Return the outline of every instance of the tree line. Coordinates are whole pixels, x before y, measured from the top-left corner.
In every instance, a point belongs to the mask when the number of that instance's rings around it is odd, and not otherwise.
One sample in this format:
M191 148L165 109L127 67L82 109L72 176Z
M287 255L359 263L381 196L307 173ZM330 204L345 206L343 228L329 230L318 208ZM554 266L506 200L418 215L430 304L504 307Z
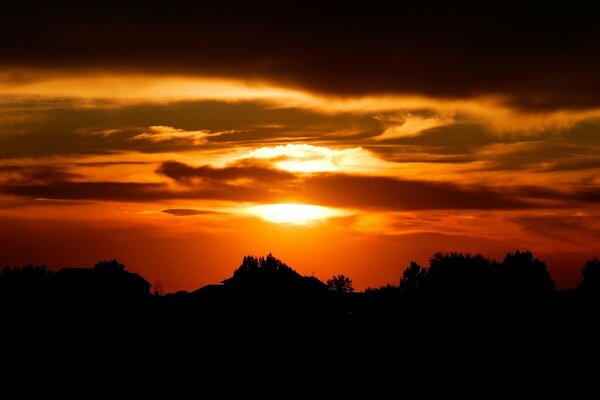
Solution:
M554 292L554 282L544 262L538 259L529 251L508 252L501 262L489 259L479 254L474 255L467 253L435 253L429 260L429 265L424 267L413 261L405 268L397 284L391 284L378 288L367 288L364 293L395 292L406 294L457 295L505 295L539 297L547 296ZM342 274L335 275L324 283L314 277L306 277L301 275L282 261L270 254L264 257L246 256L230 278L223 280L224 286L232 288L248 288L255 287L284 289L310 287L315 290L323 289L344 294L354 293L352 278ZM29 264L15 268L7 266L0 271L0 293L3 297L12 296L46 293L61 273L75 271L51 271L44 265L38 266ZM74 284L90 284L90 279L95 279L104 287L98 289L109 291L114 288L114 282L125 277L129 277L125 271L125 266L116 260L105 260L99 262L89 271L94 273L86 277L75 277ZM600 290L600 260L595 258L587 261L582 268L581 273L582 278L577 290L591 293ZM127 290L127 286L120 289Z

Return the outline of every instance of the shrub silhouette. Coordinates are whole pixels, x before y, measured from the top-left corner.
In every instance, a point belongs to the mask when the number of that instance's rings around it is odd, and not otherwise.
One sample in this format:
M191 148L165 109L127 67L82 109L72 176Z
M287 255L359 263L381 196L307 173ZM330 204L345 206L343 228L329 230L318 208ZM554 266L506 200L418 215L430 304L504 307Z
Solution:
M579 287L587 292L594 292L600 294L600 259L595 258L586 262L581 272L581 274L583 279L579 286Z
M399 287L401 291L408 293L412 293L416 292L421 288L423 284L427 274L427 270L419 265L415 261L411 261L409 266L404 271L401 278Z
M225 286L244 289L276 290L293 291L311 291L324 289L324 283L313 277L304 277L270 253L265 257L245 256L241 264L234 272L232 277L226 279L222 282Z
M327 280L327 285L328 289L340 293L352 293L354 290L351 279L342 274L337 275Z
M46 266L36 266L28 264L18 268L12 268L8 266L4 267L0 273L0 291L3 295L18 296L28 296L34 294L40 294L48 288L50 280L53 274L51 271L48 271Z
M497 283L500 290L511 295L524 296L537 296L550 294L554 288L554 283L548 271L545 263L535 258L531 252L527 251L525 252L517 251L513 253L508 252L502 263L495 266L497 278Z
M97 262L94 266L94 270L101 272L105 272L107 273L124 271L125 269L125 265L121 263L117 260L115 259L111 259L113 260L104 260Z
M425 274L415 267L411 267L419 274L419 278L421 282L420 286L430 293L461 295L465 295L479 293L488 293L493 284L493 280L491 262L480 254L473 256L467 253L441 253L439 252L430 258L430 265ZM409 271L409 274L414 272Z

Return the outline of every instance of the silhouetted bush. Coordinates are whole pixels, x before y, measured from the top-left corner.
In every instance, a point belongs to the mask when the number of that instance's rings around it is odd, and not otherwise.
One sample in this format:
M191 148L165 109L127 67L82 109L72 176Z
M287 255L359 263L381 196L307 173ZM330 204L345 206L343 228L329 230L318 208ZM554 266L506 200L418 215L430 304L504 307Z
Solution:
M347 277L342 274L337 275L327 280L327 285L328 289L334 291L338 293L351 293L355 290L352 285L352 280L348 277Z
M0 273L0 294L7 296L27 296L40 294L48 289L50 279L53 273L47 270L47 266L36 266L28 264L18 268L12 268L8 266L4 267Z
M402 275L400 282L399 289L404 292L409 293L414 293L421 289L427 274L427 270L419 265L415 261L411 261L409 266L405 270Z
M113 260L103 260L98 262L94 265L94 269L101 272L113 272L124 271L125 269L125 265L121 263L117 260L115 259L111 259Z
M365 290L365 293L374 294L388 294L397 293L400 287L389 284L387 284L387 285L376 288L367 287Z
M488 293L493 285L493 277L492 273L491 262L481 255L475 255L459 253L449 253L445 254L439 252L430 258L430 265L423 277L419 278L421 287L430 293L441 294L463 295ZM420 271L414 267L412 268L418 272Z
M548 271L545 263L535 258L531 252L527 251L525 252L517 251L513 253L508 252L502 263L495 265L496 278L499 290L510 295L536 297L550 294L554 288L554 283Z
M582 289L589 293L594 292L600 295L600 259L595 258L586 262L581 272L581 274L583 279L579 286Z
M315 277L303 277L293 269L269 253L266 257L245 256L240 266L234 271L233 276L227 279L222 282L225 286L234 288L251 289L287 291L313 291L324 290L325 285Z

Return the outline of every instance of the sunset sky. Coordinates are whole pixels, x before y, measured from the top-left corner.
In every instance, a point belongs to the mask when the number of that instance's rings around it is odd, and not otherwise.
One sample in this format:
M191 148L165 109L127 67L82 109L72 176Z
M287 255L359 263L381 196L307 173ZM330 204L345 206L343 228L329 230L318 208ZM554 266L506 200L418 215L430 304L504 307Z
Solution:
M64 266L90 266L100 259L115 258L167 291L190 290L226 279L245 255L273 253L298 271L324 280L336 273L349 274L358 290L397 282L412 258L423 264L436 251L473 252L500 259L507 251L528 250L547 262L558 288L575 286L584 261L600 253L600 6L498 1L440 7L422 2L295 2L168 1L160 5L143 2L117 6L81 2L41 5L22 1L0 5L0 265L45 264L54 269Z

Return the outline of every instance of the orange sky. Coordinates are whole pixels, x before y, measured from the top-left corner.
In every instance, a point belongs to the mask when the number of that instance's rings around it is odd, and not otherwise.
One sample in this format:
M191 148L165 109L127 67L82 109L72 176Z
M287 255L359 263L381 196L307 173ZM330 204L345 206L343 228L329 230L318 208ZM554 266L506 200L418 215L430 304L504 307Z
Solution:
M358 289L396 282L412 258L424 264L435 251L468 251L496 258L516 249L529 250L547 262L559 288L575 286L584 260L600 255L600 59L594 50L600 30L594 17L598 11L547 4L544 8L520 2L514 8L503 2L482 7L394 3L328 2L312 6L292 1L275 4L172 2L167 5L30 5L26 2L0 4L0 178L0 264L45 263L51 267L88 266L101 259L116 258L168 291L189 290L227 278L245 255L272 253L303 274L314 274L322 280L339 273L349 274Z
M527 113L481 99L461 101L375 96L336 99L261 83L193 78L149 76L144 77L48 75L37 72L30 81L2 85L2 158L0 170L3 225L12 227L2 232L2 262L6 264L46 263L55 268L67 265L89 265L102 258L116 257L167 290L190 289L225 278L245 255L272 252L301 272L325 279L336 272L350 274L358 288L397 282L403 268L412 258L424 263L434 251L471 251L499 258L507 251L528 248L547 261L560 286L574 285L583 260L599 253L600 211L597 206L598 152L596 110L579 113ZM518 130L488 116L512 114Z

